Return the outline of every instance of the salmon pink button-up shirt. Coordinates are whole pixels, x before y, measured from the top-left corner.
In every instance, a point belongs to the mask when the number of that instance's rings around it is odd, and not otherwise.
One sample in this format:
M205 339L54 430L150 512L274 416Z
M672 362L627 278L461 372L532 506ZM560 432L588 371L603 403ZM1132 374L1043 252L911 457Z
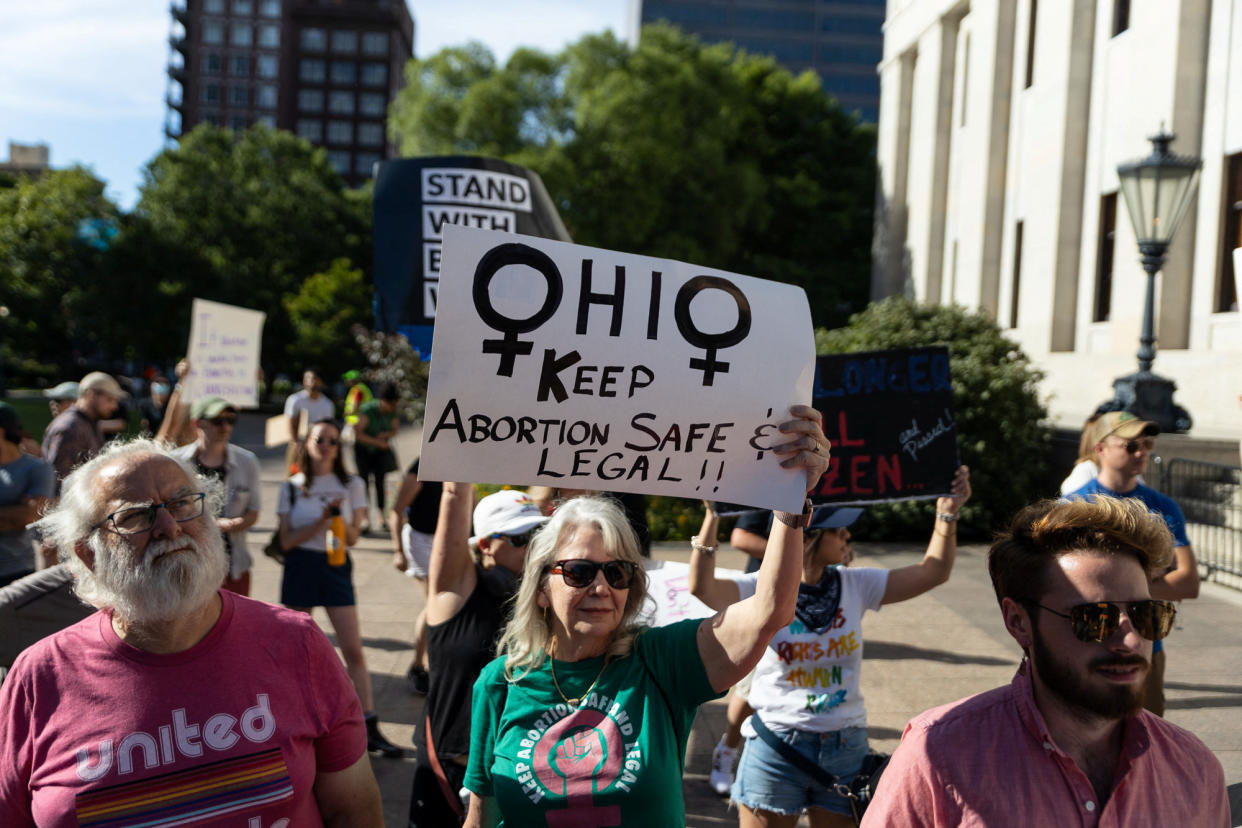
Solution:
M1229 809L1222 767L1216 757L1195 735L1143 710L1126 722L1122 748L1109 798L1101 804L1086 774L1055 743L1033 699L1028 671L1020 667L1011 684L928 711L912 719L878 787L878 792L862 823L864 827L946 826L1046 826L1096 828L1133 828L1137 826L1182 826L1229 828Z

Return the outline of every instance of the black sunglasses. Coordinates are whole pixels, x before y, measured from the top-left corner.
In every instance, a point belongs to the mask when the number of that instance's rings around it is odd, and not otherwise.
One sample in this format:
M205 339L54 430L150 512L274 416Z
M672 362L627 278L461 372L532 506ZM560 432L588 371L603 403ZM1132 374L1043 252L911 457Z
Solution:
M1154 446L1154 439L1149 437L1147 438L1128 440L1123 446L1127 453L1133 454L1138 452L1140 449L1150 452Z
M327 445L336 446L339 444L339 440L336 438L327 438L319 437L321 438L316 438L314 442L319 445Z
M237 415L222 415L208 420L214 427L222 427L226 425L232 426L236 424L237 420Z
M1154 641L1162 639L1172 630L1177 608L1172 602L1159 600L1142 600L1129 602L1100 602L1079 604L1072 607L1067 615L1040 604L1035 605L1053 614L1070 620L1074 635L1081 641L1091 643L1103 643L1119 628L1121 612L1123 608L1135 629L1143 638Z
M636 564L626 561L609 561L601 563L584 559L568 559L559 561L549 570L550 574L560 574L567 585L577 588L584 588L589 586L595 581L596 573L602 570L607 583L614 589L628 589L636 570Z
M522 548L528 545L533 534L533 530L517 534L499 533L494 533L489 537L494 538L504 538L513 546L517 548Z

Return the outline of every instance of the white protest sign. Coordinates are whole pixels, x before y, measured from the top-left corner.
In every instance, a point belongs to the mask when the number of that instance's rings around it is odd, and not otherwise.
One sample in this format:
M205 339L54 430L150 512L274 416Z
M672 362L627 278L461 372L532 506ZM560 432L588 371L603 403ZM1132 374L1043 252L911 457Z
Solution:
M444 228L444 255L426 407L420 476L426 479L558 486L710 499L800 512L805 489L805 473L783 469L768 449L787 440L777 429L794 403L810 404L814 369L814 341L807 299L801 288L698 266L517 235L450 226Z
M689 587L689 564L680 562L648 559L644 561L648 582L647 600L636 619L637 623L648 626L662 626L690 618L704 618L712 616L715 612L691 593ZM714 575L720 578L735 579L744 575L740 571L717 568Z
M193 302L188 354L190 371L183 382L186 387L184 398L191 401L207 396L219 396L240 407L255 407L258 403L257 382L262 331L266 315L262 312L196 298Z
M442 248L443 228L455 224L486 229L517 232L518 213L530 213L533 209L529 182L522 176L486 169L441 167L429 167L422 170L422 221L424 290L423 313L428 318L435 318Z

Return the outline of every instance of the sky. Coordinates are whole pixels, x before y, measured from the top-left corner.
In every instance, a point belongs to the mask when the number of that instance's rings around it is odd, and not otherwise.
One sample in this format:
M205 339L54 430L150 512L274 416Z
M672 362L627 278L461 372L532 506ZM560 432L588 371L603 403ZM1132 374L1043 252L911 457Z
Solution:
M8 142L48 144L54 169L82 163L108 184L108 195L128 210L136 202L142 167L163 147L170 21L169 0L0 0L0 159L8 159ZM531 0L525 4L506 0L407 0L415 20L415 54L422 57L472 39L482 41L502 62L520 45L554 52L585 34L611 29L622 39L629 33L628 0Z

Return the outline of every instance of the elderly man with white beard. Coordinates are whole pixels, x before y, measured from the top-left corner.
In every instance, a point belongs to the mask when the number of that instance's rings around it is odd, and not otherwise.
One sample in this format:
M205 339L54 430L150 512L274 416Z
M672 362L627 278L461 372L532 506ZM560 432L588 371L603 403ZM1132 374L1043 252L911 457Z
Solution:
M330 643L308 616L220 590L228 565L220 532L211 517L221 507L222 487L150 440L113 445L65 479L60 502L43 522L75 577L77 594L100 611L29 648L18 658L0 690L0 825L148 825L239 825L284 828L307 826L382 826L381 797L366 754L366 736L359 701Z

